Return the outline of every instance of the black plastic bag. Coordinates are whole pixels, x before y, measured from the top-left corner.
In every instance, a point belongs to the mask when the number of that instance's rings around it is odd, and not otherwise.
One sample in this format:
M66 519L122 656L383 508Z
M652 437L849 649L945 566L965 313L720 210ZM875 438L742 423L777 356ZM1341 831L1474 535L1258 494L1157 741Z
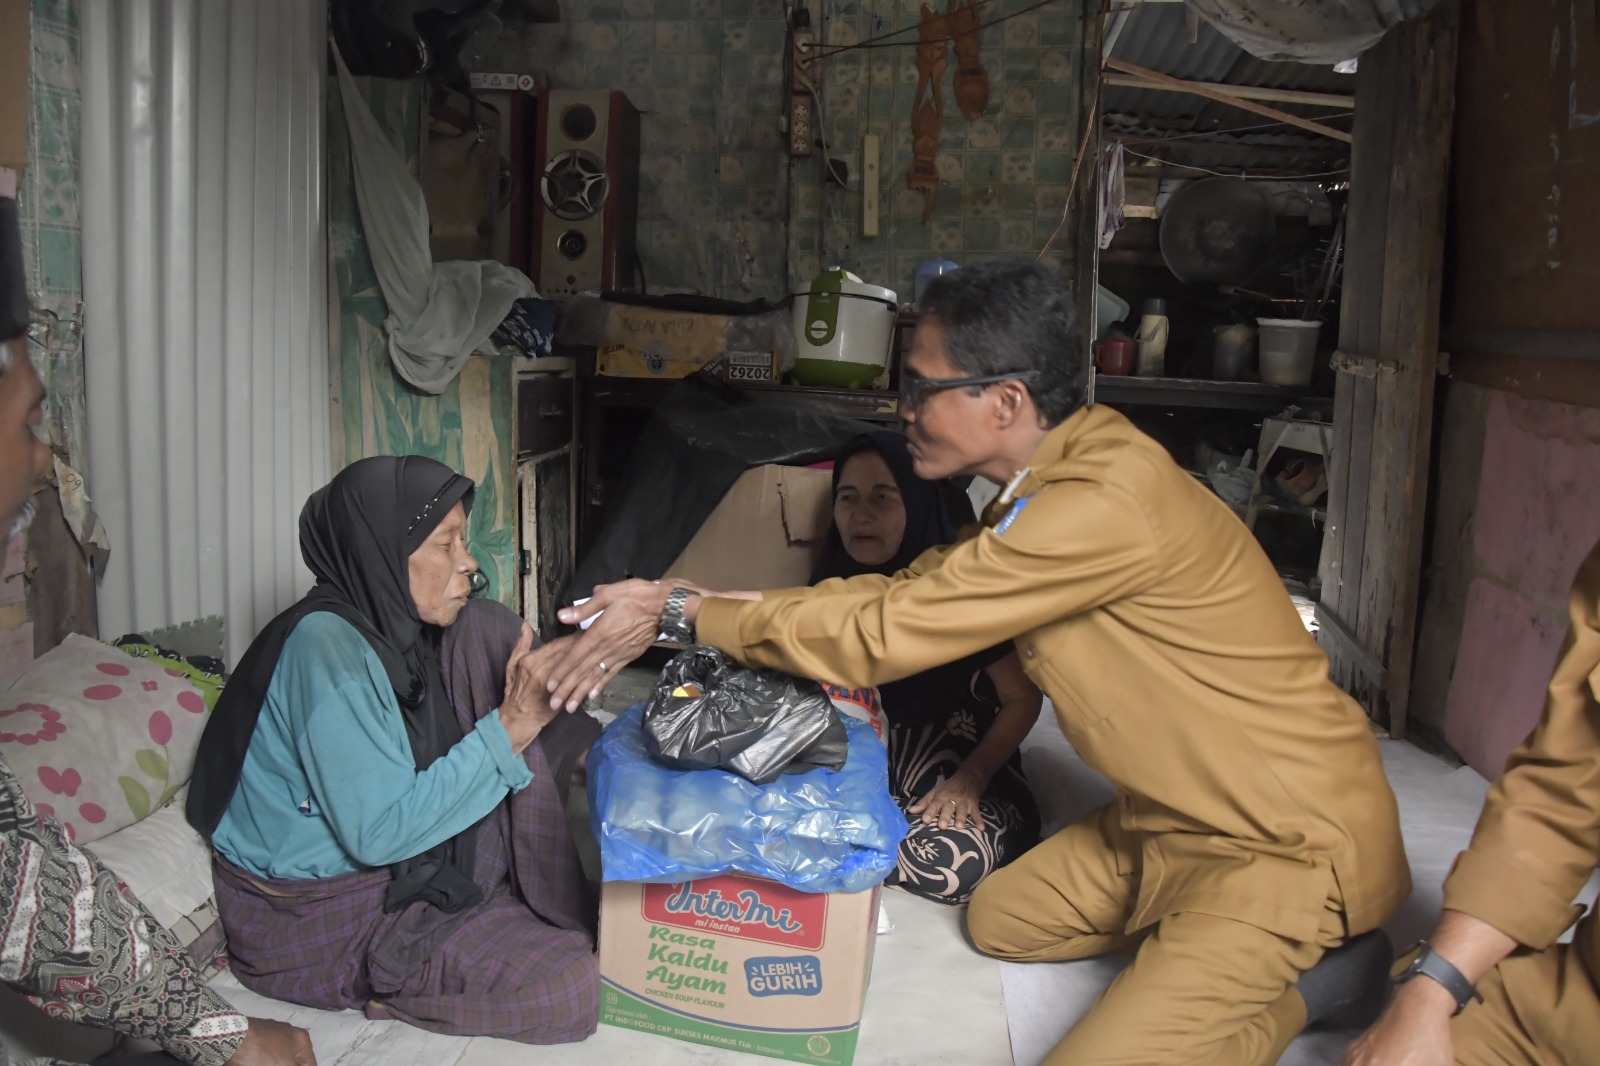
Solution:
M759 785L770 783L786 772L802 772L819 767L837 770L843 766L849 751L846 731L821 684L776 671L745 668L710 646L694 646L675 656L664 669L643 711L642 725L648 753L676 770L719 768L734 772Z

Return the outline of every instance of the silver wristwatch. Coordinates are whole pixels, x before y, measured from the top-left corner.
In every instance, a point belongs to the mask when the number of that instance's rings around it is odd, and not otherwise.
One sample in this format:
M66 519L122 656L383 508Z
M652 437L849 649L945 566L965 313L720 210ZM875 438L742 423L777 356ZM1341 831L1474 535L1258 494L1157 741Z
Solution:
M669 594L659 620L658 642L672 643L687 646L695 643L695 628L685 617L684 610L693 591L680 587L674 587Z

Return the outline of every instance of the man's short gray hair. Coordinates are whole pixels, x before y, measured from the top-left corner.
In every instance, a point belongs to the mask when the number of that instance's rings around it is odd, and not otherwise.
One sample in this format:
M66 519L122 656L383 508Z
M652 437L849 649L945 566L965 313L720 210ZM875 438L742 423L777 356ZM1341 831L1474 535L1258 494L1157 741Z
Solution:
M9 371L14 360L14 351L11 340L0 341L0 377ZM16 341L21 342L23 338L18 337Z

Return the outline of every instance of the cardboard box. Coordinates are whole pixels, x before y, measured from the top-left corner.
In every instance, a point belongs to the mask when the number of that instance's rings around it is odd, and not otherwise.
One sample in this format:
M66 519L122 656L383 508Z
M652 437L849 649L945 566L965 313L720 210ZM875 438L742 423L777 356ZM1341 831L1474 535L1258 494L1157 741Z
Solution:
M602 887L599 946L602 1022L704 1044L824 1066L848 1066L854 1058L873 956L879 888L853 894L808 894L765 880L735 874L674 885L607 882Z
M25 168L29 119L30 21L30 5L28 0L0 0L0 169L8 169L20 174Z
M748 469L741 475L665 574L685 578L712 589L732 590L785 588L806 585L832 522L831 471L778 465L766 465Z
M615 304L610 306L597 351L596 372L603 376L632 377L682 378L721 357L725 351L726 316L670 311Z

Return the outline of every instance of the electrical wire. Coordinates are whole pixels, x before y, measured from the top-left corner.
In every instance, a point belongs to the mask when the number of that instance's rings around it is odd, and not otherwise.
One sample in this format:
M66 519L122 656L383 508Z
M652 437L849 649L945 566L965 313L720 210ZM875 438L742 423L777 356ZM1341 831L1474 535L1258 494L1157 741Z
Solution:
M1103 77L1097 77L1094 97L1085 122L1083 133L1070 175L1060 220L1036 257L1036 263L1043 260L1069 219L1073 193L1075 189L1086 151L1093 133L1099 123L1103 91L1105 82ZM1094 54L1099 55L1103 46L1104 26L1104 17L1096 17L1097 30Z
M841 45L827 51L817 53L815 58L821 59L859 49L913 47L926 42L919 41L892 41L888 39L921 29L919 24L912 25L850 45ZM980 24L975 32L997 25L1047 6L1063 2L1063 0L1039 0L1029 6ZM982 8L994 5L1001 0L976 0L975 7ZM943 40L954 40L949 35Z
M816 133L816 140L821 146L823 151L824 165L829 174L841 187L848 188L848 173L841 174L835 165L835 160L827 154L830 150L826 130L826 122L821 98L815 84L805 86L816 104L817 111L814 126Z
M1123 149L1126 154L1168 166L1205 173L1213 176L1238 178L1244 180L1276 181L1280 182L1317 179L1347 175L1351 172L1349 167L1336 170L1315 173L1293 174L1269 174L1251 175L1247 173L1230 173L1168 160L1138 152L1124 145Z

